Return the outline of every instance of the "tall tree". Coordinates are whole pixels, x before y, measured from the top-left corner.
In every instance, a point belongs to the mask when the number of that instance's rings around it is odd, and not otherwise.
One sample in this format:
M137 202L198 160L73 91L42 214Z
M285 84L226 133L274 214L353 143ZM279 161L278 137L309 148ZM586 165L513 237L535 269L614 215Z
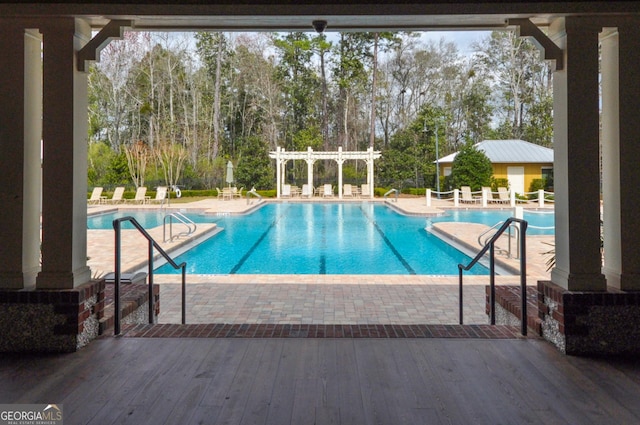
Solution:
M221 93L223 89L223 68L228 67L226 59L229 54L228 47L228 41L224 34L220 32L198 32L196 35L196 47L199 55L205 66L208 75L213 82L211 97L212 114L211 119L211 141L208 145L207 153L207 157L211 162L218 156L220 148L222 131L221 128Z
M544 99L550 94L550 71L549 67L540 56L540 52L528 39L518 38L514 32L506 31L493 31L491 35L476 46L479 63L486 67L486 74L493 77L496 89L501 95L496 97L496 110L504 113L499 119L498 135L505 138L523 138L528 121L540 121L540 117L531 116L537 113L547 114L549 111L543 107L534 107L539 99ZM528 141L545 145L551 141L543 139ZM543 100L542 105L547 101Z

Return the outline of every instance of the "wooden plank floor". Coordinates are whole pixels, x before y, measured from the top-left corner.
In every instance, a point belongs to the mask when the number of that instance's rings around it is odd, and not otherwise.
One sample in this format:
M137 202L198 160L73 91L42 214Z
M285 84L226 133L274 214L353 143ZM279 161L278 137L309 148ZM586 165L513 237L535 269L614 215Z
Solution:
M77 424L349 424L640 424L640 360L592 359L563 356L545 341L534 339L488 340L472 339L308 339L102 338L75 354L42 356L28 355L3 355L0 359L0 403L55 403L63 405L66 425Z

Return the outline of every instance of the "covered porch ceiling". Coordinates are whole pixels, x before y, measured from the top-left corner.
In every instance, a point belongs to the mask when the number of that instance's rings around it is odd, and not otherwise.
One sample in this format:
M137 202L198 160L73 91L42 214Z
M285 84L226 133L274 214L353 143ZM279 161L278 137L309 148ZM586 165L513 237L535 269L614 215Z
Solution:
M166 31L209 30L236 31L313 31L312 21L320 20L327 21L326 31L447 30L484 30L508 28L508 19L530 19L536 26L545 27L558 17L573 15L638 13L638 1L544 1L534 2L497 0L481 2L466 0L446 0L418 1L414 0L366 1L359 0L298 2L283 0L246 0L242 2L201 0L166 1L136 0L125 2L97 2L93 0L56 2L52 1L37 2L28 0L19 2L4 2L0 4L0 16L13 17L72 16L85 19L95 30L101 28L112 20L128 20L133 22L133 29Z

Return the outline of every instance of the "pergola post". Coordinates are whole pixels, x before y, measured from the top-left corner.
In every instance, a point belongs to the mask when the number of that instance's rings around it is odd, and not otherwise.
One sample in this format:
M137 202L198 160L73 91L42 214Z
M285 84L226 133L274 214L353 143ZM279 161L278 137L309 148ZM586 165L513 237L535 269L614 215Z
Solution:
M343 166L344 160L342 157L342 146L338 146L338 157L336 161L338 165L338 198L342 200L343 194Z
M307 153L307 157L305 160L307 164L307 183L311 192L312 194L313 192L313 168L315 161L312 157L312 155L313 151L311 147L308 147Z

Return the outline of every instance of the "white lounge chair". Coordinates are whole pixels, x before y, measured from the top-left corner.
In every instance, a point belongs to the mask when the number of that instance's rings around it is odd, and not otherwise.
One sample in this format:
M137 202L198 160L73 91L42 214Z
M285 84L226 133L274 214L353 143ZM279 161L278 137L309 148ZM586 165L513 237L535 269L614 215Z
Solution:
M498 187L498 198L497 202L509 204L511 200L510 199L510 194L507 188L505 187Z
M156 191L156 195L154 199L151 201L159 203L164 203L165 199L167 198L168 192L168 188L165 186L159 186Z
M323 195L323 197L333 197L333 189L331 184L324 184Z
M116 187L112 196L113 197L105 201L111 204L117 204L123 202L123 196L125 189L125 187Z
M313 187L308 184L303 184L301 192L301 197L305 197L310 198L313 196Z
M461 189L461 195L460 202L467 203L475 203L479 201L479 199L473 197L470 186L462 186Z
M150 201L150 196L146 196L147 187L142 186L137 188L135 196L132 201L133 203L148 204Z
M291 196L291 185L289 184L284 184L282 188L281 197L286 198L290 198Z
M350 184L344 184L343 189L343 197L348 197L353 198L354 196L352 189L352 185Z
M95 187L93 190L91 195L87 202L89 203L87 204L100 204L105 203L106 199L106 196L102 196L103 187Z
M369 184L362 184L361 187L361 196L364 197L368 198L372 196L371 195Z

